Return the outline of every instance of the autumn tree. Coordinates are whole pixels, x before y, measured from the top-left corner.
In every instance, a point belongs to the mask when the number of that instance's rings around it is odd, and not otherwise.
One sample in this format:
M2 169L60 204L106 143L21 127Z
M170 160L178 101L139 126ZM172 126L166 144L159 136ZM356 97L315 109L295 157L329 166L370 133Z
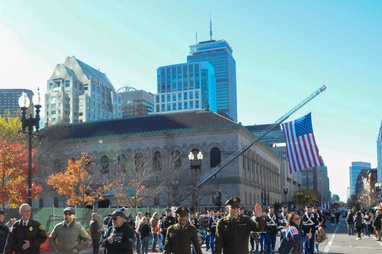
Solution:
M129 159L123 154L119 155L116 164L116 173L114 177L114 182L115 186L114 193L114 198L119 203L134 207L139 207L148 199L156 197L163 188L163 182L157 181L155 169L157 165L153 165L153 156L152 151L148 148L132 154Z
M25 145L19 142L14 142L10 143L6 140L0 141L0 172L1 176L0 195L0 200L1 204L10 204L10 206L15 207L24 202L28 199L28 189L27 185L28 167L29 155ZM32 182L32 198L34 199L38 198L43 189L42 186ZM32 165L32 175L36 174L37 170L34 163ZM32 156L36 151L32 150Z
M7 114L3 116L0 116L0 140L6 140L10 143L15 142L15 141L22 142L24 136L18 131L22 129L22 124L20 119L16 117L11 117Z
M87 205L93 205L96 199L102 199L102 195L110 190L112 186L110 180L102 177L101 172L95 170L93 158L86 152L82 152L79 159L72 158L68 160L67 168L62 172L58 172L51 174L48 178L47 184L52 186L59 194L67 197L67 205L79 205L83 207Z

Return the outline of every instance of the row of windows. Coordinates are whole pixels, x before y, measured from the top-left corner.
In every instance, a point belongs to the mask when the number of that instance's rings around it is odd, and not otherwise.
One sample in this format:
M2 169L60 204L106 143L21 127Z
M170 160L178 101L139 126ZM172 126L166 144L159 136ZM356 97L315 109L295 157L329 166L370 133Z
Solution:
M152 170L160 170L164 169L163 163L163 159L162 154L158 151L156 151L152 154L151 163L147 163L147 159L144 154L139 152L133 155L134 160L133 169L136 171L142 170L146 167L151 167ZM215 147L210 150L210 168L215 167L220 164L221 160L221 152L219 148ZM182 165L181 157L182 155L179 150L173 150L170 157L172 169L176 169L177 170L181 169ZM102 155L99 161L101 165L101 174L110 174L110 164L111 160L107 155ZM117 159L116 164L119 170L126 172L128 165L129 165L127 157L125 154L120 154ZM60 159L56 159L54 162L54 168L56 171L63 170ZM196 156L200 151L197 149L192 149L192 153ZM189 170L188 166L186 170Z
M178 101L182 101L198 99L200 98L200 90L194 90L196 91L183 92L173 93L161 94L157 94L155 98L155 102L158 103L174 102Z
M202 108L199 106L201 105L199 100L195 100L197 101L190 101L174 103L167 103L157 104L156 107L156 112L162 112L180 110L187 110L198 109Z

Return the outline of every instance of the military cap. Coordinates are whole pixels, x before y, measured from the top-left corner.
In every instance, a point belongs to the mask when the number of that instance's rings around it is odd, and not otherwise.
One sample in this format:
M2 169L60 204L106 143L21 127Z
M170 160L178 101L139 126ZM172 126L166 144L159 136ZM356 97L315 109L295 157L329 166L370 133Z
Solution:
M170 208L166 208L165 211L166 212L171 212L171 209Z
M245 207L241 205L240 208L240 210L245 210Z
M317 206L314 206L311 208L316 209L317 209Z
M107 215L114 217L118 216L123 217L124 217L123 210L122 212L119 208L118 210L116 210L109 214Z
M0 210L0 215L3 214L1 215L6 215L6 214L4 210Z
M180 216L187 216L189 214L189 210L185 207L183 206L181 206L177 208L175 212L177 214Z
M273 205L269 205L268 208L268 209L273 208L275 207Z
M313 207L309 204L305 204L307 205L304 207L308 208L312 208Z
M66 207L63 211L64 215L67 211L68 212L72 214L75 214L75 208L73 207Z
M224 205L230 205L232 207L238 207L240 206L240 202L241 202L240 198L236 197L232 197L224 203L226 204Z
M281 207L285 208L289 208L288 205L284 205Z

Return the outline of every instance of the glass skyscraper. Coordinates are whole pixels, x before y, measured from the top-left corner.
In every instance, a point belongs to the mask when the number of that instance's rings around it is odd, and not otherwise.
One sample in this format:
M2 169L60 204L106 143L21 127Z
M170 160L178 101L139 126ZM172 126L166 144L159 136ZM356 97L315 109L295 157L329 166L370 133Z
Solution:
M159 67L157 70L157 93L155 96L155 113L171 112L178 111L198 110L207 108L211 111L216 113L216 81L212 65L207 62L197 62L193 63L184 63Z
M371 163L365 162L352 162L351 168L350 166L349 168L350 186L350 195L354 195L358 193L355 193L356 188L357 178L362 169L367 168L371 169Z
M237 102L236 79L236 63L232 55L232 49L225 40L210 40L201 42L195 45L190 45L190 54L187 58L187 62L194 62L207 61L214 67L216 79L216 92L217 112L224 115L224 114L231 118L233 121L237 122Z

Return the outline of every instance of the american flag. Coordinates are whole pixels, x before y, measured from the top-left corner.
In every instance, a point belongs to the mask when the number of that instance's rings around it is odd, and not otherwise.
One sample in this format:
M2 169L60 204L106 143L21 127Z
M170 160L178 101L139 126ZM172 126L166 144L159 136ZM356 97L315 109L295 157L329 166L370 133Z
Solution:
M290 168L290 173L322 165L315 140L311 120L311 113L293 121L282 124L283 129L286 142L287 149Z

